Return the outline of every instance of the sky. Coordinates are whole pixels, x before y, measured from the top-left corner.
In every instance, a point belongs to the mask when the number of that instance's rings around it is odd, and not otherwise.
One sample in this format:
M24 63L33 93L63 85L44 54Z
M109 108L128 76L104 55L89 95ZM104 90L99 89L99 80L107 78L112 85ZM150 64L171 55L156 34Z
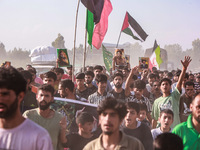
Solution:
M165 45L174 44L180 44L183 50L192 48L192 41L200 37L200 21L199 17L200 13L200 0L123 0L111 0L113 10L109 17L109 23L108 30L103 42L108 43L116 44L121 30L126 11L141 25L145 32L149 35L145 41L139 43L144 49L152 47L156 38L158 44L162 49ZM0 40L5 46L6 50L13 50L15 47L30 50L38 46L50 46L51 44L56 38L59 33L64 36L65 44L66 48L72 49L74 44L75 19L78 0L0 0ZM76 47L84 43L85 31L85 20L86 8L80 3L78 18ZM119 45L127 42L134 43L139 41L134 40L132 37L122 33L121 35Z

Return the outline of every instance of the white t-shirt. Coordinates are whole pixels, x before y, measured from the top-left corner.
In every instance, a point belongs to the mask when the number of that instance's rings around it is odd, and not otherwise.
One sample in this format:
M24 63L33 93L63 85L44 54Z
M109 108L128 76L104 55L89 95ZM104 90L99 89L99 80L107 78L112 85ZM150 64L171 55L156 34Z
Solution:
M0 128L0 149L7 150L53 150L52 142L48 133L45 129L41 127L32 121L28 119L25 120L25 121L18 126L14 128L10 129L6 129Z
M155 139L158 135L159 135L163 133L163 131L161 131L160 127L158 128L152 129L151 131L153 139L154 141ZM171 133L172 131L172 127L169 132Z

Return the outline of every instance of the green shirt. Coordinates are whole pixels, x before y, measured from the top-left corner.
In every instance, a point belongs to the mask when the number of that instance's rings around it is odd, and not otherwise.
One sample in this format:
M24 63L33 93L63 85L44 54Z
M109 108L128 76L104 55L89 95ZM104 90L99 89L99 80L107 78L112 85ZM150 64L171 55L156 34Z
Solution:
M47 130L52 140L54 150L58 150L60 147L59 142L60 126L60 120L61 120L63 116L60 113L56 112L55 113L53 117L54 118L46 118L42 117L39 113L38 108L30 110L28 110L24 112L23 116L26 118L28 118L41 126Z
M167 97L162 97L162 96L156 99L154 102L152 109L152 119L157 120L158 120L158 119L160 115L160 111L166 109L171 109L173 111L174 115L174 121L172 125L171 124L171 128L173 128L178 124L180 123L179 112L179 105L180 97L180 93L176 87L175 90Z
M185 150L200 150L200 135L194 128L192 122L192 115L189 115L189 116L186 122L184 122L178 125L173 129L172 133L173 133L181 137L183 141L184 149Z

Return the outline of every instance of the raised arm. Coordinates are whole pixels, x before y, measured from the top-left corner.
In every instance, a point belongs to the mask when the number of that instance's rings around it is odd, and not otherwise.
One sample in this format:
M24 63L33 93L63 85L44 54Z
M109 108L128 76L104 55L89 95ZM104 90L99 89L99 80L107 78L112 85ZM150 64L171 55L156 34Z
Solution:
M181 73L179 77L179 79L177 83L176 87L179 91L180 93L181 91L181 87L183 79L184 79L187 68L189 65L191 61L192 60L190 56L185 56L184 61L181 60L182 66L183 66L182 69Z
M125 96L130 96L130 92L131 94L130 90L130 86L133 75L136 74L137 70L138 70L138 66L134 66L136 67L132 68L129 74L129 75L126 80L125 89Z
M60 133L59 137L60 135L60 140L62 144L68 143L67 142L66 134L66 130L67 124L66 117L63 117L60 122Z

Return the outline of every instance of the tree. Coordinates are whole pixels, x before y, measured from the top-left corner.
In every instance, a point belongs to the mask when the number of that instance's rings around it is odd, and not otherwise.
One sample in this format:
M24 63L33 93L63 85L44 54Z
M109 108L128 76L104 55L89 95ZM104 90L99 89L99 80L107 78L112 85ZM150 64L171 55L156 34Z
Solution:
M178 44L172 44L170 45L165 45L164 48L165 49L167 50L168 56L168 60L169 62L173 62L174 63L174 67L176 68L180 68L181 66L180 60L184 59L182 57L182 47Z
M6 57L6 53L5 46L1 41L0 44L0 57L1 59Z
M199 56L200 48L200 42L199 38L197 39L192 42L193 50L193 55L192 56L194 67L199 67L200 60Z
M65 43L64 38L59 32L57 39L56 37L55 41L52 42L52 46L56 48L65 49L65 44L64 46Z

